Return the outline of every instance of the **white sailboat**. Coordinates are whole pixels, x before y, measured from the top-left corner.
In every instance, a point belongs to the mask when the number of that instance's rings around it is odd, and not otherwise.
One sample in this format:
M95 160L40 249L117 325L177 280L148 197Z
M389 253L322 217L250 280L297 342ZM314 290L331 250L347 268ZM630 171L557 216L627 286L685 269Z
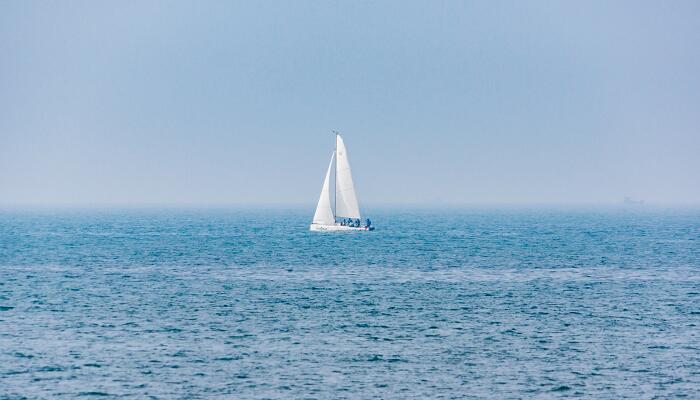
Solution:
M375 230L368 221L363 225L355 191L350 167L344 142L340 134L336 132L336 145L327 170L316 210L310 227L311 231L368 231ZM334 183L333 198L331 198L330 181L332 171L334 171Z

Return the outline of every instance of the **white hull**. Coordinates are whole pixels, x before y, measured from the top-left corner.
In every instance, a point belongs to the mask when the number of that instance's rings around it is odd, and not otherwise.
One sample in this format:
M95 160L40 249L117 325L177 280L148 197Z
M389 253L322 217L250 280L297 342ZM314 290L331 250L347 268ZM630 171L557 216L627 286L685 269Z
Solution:
M332 225L318 224L311 224L309 229L312 231L369 231L375 229L372 227L369 228L365 227L355 227L345 226L337 224Z

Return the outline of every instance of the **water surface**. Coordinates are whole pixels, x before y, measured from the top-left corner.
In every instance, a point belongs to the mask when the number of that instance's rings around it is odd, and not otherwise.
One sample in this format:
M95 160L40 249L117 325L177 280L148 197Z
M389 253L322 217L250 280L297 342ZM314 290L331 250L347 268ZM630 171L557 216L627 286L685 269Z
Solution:
M699 397L700 385L700 210L641 209L504 209L372 211L377 232L325 233L307 232L309 210L0 210L0 398L72 398L77 397L190 398L554 398L567 397L608 398Z

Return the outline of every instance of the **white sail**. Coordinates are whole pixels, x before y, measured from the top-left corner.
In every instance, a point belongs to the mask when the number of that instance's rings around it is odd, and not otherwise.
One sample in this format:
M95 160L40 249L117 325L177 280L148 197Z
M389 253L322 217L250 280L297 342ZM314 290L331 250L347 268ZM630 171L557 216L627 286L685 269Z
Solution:
M335 136L337 141L336 146L337 157L336 160L336 208L335 217L340 218L355 218L360 219L360 212L351 173L350 167L345 146L342 138L339 134Z
M313 219L313 224L331 225L335 223L334 218L333 211L331 207L330 188L330 175L333 163L334 154L331 159L324 181L321 193L315 213Z

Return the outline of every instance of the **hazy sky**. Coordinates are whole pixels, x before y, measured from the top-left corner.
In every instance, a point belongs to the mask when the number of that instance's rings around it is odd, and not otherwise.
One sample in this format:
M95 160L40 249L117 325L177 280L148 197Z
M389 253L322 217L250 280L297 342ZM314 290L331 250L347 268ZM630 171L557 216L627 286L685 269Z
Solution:
M700 1L392 2L259 1L237 2L64 1L60 2L0 1L0 203L302 203L315 204L334 143L331 129L345 133L360 203L615 203L627 195L653 202L700 202Z

